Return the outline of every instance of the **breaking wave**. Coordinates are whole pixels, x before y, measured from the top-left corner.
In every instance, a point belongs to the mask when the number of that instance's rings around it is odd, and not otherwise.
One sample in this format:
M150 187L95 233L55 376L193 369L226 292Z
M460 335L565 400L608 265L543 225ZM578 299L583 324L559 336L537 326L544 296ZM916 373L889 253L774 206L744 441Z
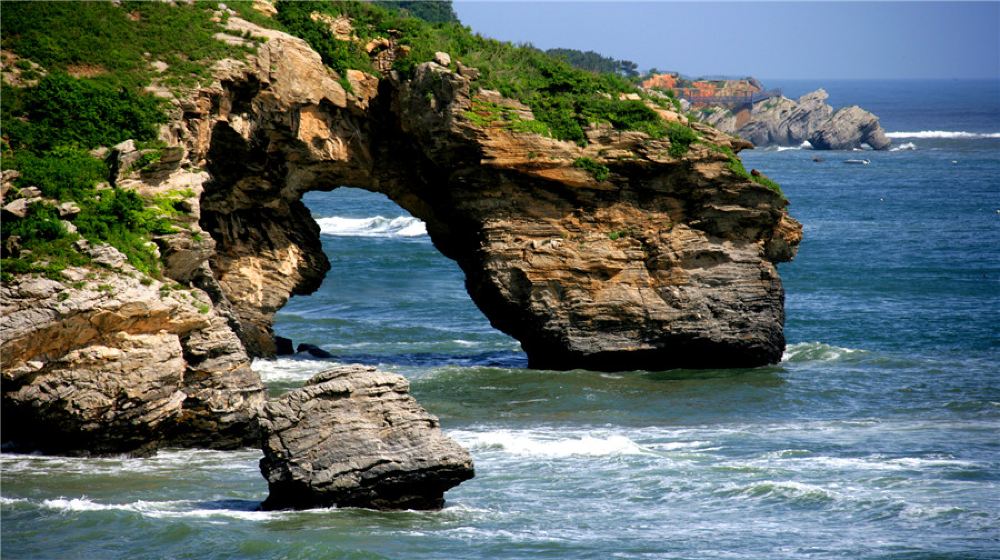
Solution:
M404 216L389 218L378 216L363 218L335 217L318 218L316 222L320 227L322 234L334 236L369 237L416 237L428 235L424 222L414 217Z
M605 437L598 437L587 435L578 438L570 437L559 437L553 434L525 431L498 430L485 432L451 431L447 434L473 451L486 450L501 450L514 455L556 458L576 456L601 456L638 455L650 453L624 435L609 435Z
M838 347L818 342L803 342L788 345L782 357L782 362L835 361L854 354L865 353L865 350Z
M917 150L917 145L912 142L907 142L895 147L890 149L891 152L900 151Z
M896 132L889 132L885 135L890 138L917 138L964 139L1000 138L1000 132L986 133L982 133L959 131L926 130L924 131Z

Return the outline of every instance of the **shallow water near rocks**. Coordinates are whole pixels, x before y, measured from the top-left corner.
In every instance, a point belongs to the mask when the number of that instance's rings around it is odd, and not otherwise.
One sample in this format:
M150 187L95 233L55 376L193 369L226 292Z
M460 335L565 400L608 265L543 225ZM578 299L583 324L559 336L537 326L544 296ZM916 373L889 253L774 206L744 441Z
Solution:
M447 493L448 506L440 512L376 512L356 509L279 512L256 512L268 489L257 468L260 451L165 450L150 458L83 459L0 454L3 557L8 558L749 558L1000 558L1000 202L1000 137L1000 84L931 82L920 85L930 98L958 90L950 122L921 108L924 100L906 101L913 84L857 82L819 84L780 84L793 96L824 84L835 104L859 104L879 114L888 132L964 131L979 137L930 134L893 138L916 149L863 154L870 166L843 165L856 154L791 149L744 152L743 160L781 183L806 231L799 257L780 268L786 286L789 346L781 364L749 370L597 373L531 371L517 342L493 330L465 294L461 271L436 251L419 223L381 196L345 189L306 196L334 268L317 295L295 298L279 314L275 330L281 335L320 346L336 356L334 361L372 363L410 378L414 394L474 456L478 476ZM254 363L275 395L298 385L331 362L298 356Z

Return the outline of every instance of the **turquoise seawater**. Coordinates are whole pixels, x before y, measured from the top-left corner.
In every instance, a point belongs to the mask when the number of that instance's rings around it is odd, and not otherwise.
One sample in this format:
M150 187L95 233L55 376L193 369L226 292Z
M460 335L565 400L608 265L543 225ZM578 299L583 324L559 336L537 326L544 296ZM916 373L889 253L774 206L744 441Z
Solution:
M474 456L478 476L447 493L448 506L441 512L376 512L356 509L279 512L256 512L268 489L257 469L258 451L165 450L150 458L80 459L1 454L3 558L286 558L290 559L457 558L718 558L971 559L1000 558L1000 153L1000 82L826 82L835 105L859 104L880 115L898 150L886 152L815 152L805 149L744 151L746 167L760 169L781 183L806 234L796 261L779 266L787 293L787 353L780 365L746 370L597 373L530 371L517 342L492 329L467 296L459 268L436 251L418 222L382 196L351 189L307 195L333 268L317 294L294 298L277 316L277 334L326 348L340 361L377 364L411 378L414 394ZM275 395L301 383L329 362L300 356L254 363ZM785 82L786 94L799 95L821 84ZM870 159L868 166L843 164L854 157Z

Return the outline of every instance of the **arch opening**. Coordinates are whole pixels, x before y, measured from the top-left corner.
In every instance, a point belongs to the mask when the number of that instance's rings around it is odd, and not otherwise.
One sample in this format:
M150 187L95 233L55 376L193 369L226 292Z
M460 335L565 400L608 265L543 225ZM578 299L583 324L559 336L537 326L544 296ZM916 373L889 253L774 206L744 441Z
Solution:
M294 296L274 315L273 334L292 340L296 348L305 343L330 354L333 361L420 367L449 365L511 367L524 367L528 362L517 341L492 327L466 291L464 273L455 262L441 254L428 237L425 224L382 194L354 187L339 187L329 192L311 191L301 198L318 226L323 250L331 266L319 287L311 294ZM307 352L298 352L296 356L316 358Z

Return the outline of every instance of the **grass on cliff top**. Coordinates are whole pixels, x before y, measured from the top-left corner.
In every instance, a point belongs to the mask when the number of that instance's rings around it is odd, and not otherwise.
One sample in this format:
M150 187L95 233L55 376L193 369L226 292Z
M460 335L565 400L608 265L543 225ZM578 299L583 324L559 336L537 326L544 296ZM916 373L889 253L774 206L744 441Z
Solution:
M399 43L410 48L410 55L395 60L394 69L408 75L416 65L432 60L436 51L448 52L452 58L481 71L477 84L480 88L496 90L506 97L519 100L531 108L537 121L545 126L549 136L586 145L585 127L592 123L609 123L618 130L639 130L657 138L668 135L668 126L641 100L619 100L619 94L639 92L631 82L615 74L596 74L574 68L565 61L547 54L529 45L517 45L482 37L457 22L431 23L365 2L281 2L277 3L277 19L286 31L307 40L321 55L325 63L341 73L349 67L372 72L371 64L361 45L377 37L389 37L391 30L399 35ZM333 38L325 24L310 17L313 12L348 16L360 41L355 42L339 41Z
M70 233L52 207L39 201L31 205L25 218L6 217L0 225L0 241L17 250L0 260L0 271L6 280L11 274L38 272L57 278L64 267L83 264L89 260L74 247L79 238L110 244L121 251L136 268L147 274L158 274L159 262L149 242L152 235L171 231L160 200L144 200L134 192L117 189L97 190L97 185L109 178L107 164L89 154L89 150L130 139L153 144L160 124L166 121L166 104L142 90L154 80L168 87L189 87L208 81L210 65L224 57L242 57L249 49L230 45L213 37L223 29L211 19L216 3L174 6L149 2L123 2L119 7L107 2L25 2L3 4L3 49L41 66L45 76L36 73L37 83L27 89L2 84L2 167L20 171L15 187L37 186L46 199L76 202L82 212L71 221L80 233ZM165 62L170 68L159 74L150 64L155 61Z

